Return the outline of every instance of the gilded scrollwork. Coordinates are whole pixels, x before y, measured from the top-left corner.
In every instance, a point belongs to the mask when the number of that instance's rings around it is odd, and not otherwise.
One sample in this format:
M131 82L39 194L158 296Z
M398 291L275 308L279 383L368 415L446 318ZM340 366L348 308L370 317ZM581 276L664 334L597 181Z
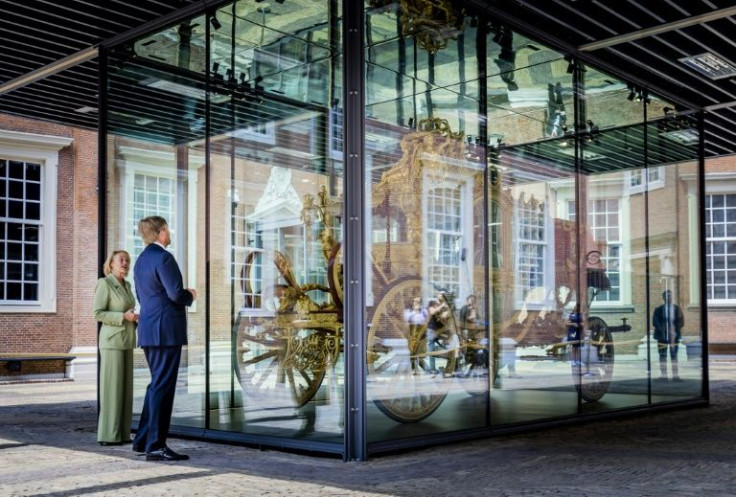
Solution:
M463 11L455 6L451 0L400 0L399 13L403 36L414 35L418 43L431 54L447 47L450 39L457 39L459 34L464 28L465 23Z
M339 355L341 340L339 336L319 333L312 333L305 337L299 336L293 336L289 338L286 352L283 363L284 367L302 371L306 370L311 371L323 371L335 364Z

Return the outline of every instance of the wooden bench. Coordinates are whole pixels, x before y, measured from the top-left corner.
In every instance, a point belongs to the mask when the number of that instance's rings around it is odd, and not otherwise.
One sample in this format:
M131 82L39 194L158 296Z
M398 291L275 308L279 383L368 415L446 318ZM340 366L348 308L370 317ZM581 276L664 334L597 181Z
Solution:
M4 367L0 366L0 377L4 371L10 374L6 377L12 378L23 374L23 367L24 363L31 363L40 364L45 362L64 361L63 374L63 378L70 378L71 363L76 357L75 355L65 354L7 354L0 357L0 365L4 363ZM50 367L32 368L38 370L30 372L40 377L51 374L58 374L58 371L53 371Z

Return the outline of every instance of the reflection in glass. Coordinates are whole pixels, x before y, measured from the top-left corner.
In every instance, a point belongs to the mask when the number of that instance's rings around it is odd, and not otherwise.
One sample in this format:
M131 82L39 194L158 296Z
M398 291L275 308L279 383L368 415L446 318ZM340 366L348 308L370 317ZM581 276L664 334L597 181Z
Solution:
M211 384L210 390L211 428L252 434L343 443L342 408L344 395L342 253L342 156L339 53L333 49L340 38L339 18L331 17L330 1L267 4L239 2L217 9L216 16L220 28L212 30L209 74L218 98L212 101L213 122L209 153L211 213L210 217L211 281L225 283L214 290L209 325Z

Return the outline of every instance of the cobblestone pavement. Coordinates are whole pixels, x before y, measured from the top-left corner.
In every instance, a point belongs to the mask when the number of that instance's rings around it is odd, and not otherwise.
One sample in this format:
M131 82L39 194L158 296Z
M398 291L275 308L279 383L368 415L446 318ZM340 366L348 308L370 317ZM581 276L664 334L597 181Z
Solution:
M171 440L172 447L192 455L192 459L183 463L151 463L132 453L129 447L99 447L95 441L95 396L89 382L73 382L0 385L0 495L5 496L289 496L402 496L519 496L622 497L637 496L736 496L736 360L713 360L711 364L711 406L671 412L650 413L640 416L499 437L374 458L365 462L352 462L188 440Z

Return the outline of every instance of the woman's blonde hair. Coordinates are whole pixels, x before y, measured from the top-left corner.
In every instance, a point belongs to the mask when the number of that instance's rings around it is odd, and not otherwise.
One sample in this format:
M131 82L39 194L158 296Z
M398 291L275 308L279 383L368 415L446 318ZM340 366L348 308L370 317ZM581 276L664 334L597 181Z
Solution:
M138 224L138 231L145 245L148 245L155 242L158 238L158 236L162 229L168 225L166 219L160 216L150 216L140 220Z
M124 254L129 263L131 259L128 252L124 250L113 250L106 260L103 265L103 272L106 276L111 274L112 270L111 264L113 260L117 254Z

